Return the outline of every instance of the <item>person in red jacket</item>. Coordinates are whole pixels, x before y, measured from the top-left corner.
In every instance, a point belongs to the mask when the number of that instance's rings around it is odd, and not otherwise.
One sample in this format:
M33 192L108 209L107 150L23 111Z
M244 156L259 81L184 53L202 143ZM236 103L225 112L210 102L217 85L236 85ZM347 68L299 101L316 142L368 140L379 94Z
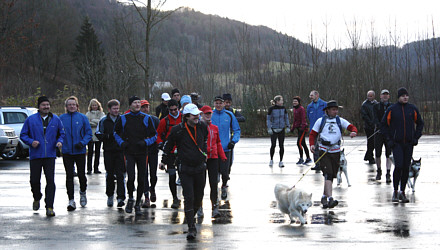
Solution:
M210 194L210 198L212 205L212 218L217 218L221 216L218 209L218 185L219 163L219 158L223 161L228 160L223 149L219 135L219 131L217 126L211 123L211 120L213 111L211 107L206 105L199 109L203 112L202 115L202 121L206 123L208 127L207 156L208 154L207 167L210 187L211 189ZM199 218L203 216L203 209L204 208L200 207L198 213Z
M178 104L176 100L172 99L168 101L168 106L169 114L164 118L160 120L157 130L158 135L156 143L159 145L159 149L163 150L163 146L169 135L173 126L181 123L182 119L182 115L178 108ZM173 202L170 208L176 208L176 209L180 207L180 201L177 195L176 175L177 171L176 148L174 148L173 152L175 152L174 156L173 165L167 165L167 172L169 175L169 186L171 193L173 197Z
M293 107L293 120L291 130L292 134L296 128L297 132L298 130L298 135L297 144L299 151L300 155L300 159L299 160L296 164L307 164L311 162L312 161L310 157L309 152L307 145L305 141L305 137L307 129L307 125L306 114L305 110L301 105L301 99L299 96L295 96L292 101ZM304 151L306 155L306 161L304 161L303 157Z
M333 179L336 178L340 163L340 145L343 129L350 131L350 137L354 138L357 134L357 128L346 120L338 116L338 107L337 102L332 100L328 102L324 110L326 113L323 117L319 118L315 123L310 133L309 142L312 153L315 153L315 140L318 135L320 136L319 145L320 166L325 179L323 197L322 195L321 202L324 208L332 208L339 204L332 196L332 189Z

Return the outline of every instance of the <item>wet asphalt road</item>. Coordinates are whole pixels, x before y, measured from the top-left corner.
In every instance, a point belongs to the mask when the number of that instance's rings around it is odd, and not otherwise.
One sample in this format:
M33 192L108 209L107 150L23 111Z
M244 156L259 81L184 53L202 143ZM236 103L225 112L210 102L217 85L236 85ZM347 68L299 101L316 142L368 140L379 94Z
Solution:
M392 186L382 181L375 181L375 166L362 162L365 151L365 137L351 139L346 136L344 146L348 163L348 174L352 186L348 187L344 178L341 187L334 186L333 195L341 203L334 209L321 209L320 203L323 187L323 176L311 170L297 186L313 194L313 205L306 214L307 225L291 224L287 215L282 215L276 207L273 189L277 182L292 186L309 167L295 164L298 158L295 137L287 138L285 144L286 151L284 161L286 168L278 168L278 147L275 156L273 169L268 167L270 138L242 139L236 146L234 163L231 176L228 201L221 201L221 218L214 220L210 218L209 186L205 190L205 218L198 220L196 241L187 242L186 237L187 226L183 222L183 207L177 210L167 207L172 203L168 185L168 176L160 170L158 176L156 208L144 209L144 215L136 217L114 207L109 209L106 205L105 184L105 174L88 176L88 205L84 208L79 208L78 179L75 180L75 197L78 207L73 213L66 210L68 200L65 187L65 176L61 158L56 160L56 177L55 218L45 217L44 201L39 211L32 211L32 195L30 190L28 160L6 161L0 159L0 249L39 249L121 249L132 248L179 249L186 248L203 249L284 248L291 247L337 249L352 247L358 248L405 249L437 248L440 243L439 215L440 207L439 185L440 136L423 136L414 152L414 158L422 157L422 169L416 185L416 193L407 188L407 196L411 202L406 204L391 204ZM102 158L100 168L104 170ZM42 176L43 187L46 182Z

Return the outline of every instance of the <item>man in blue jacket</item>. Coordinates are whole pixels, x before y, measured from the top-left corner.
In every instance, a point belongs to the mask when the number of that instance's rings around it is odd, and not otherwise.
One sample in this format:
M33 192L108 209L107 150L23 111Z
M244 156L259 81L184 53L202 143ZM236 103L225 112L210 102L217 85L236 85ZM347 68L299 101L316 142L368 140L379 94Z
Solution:
M319 98L319 94L317 90L312 90L310 93L309 98L311 99L311 103L307 106L307 112L306 110L308 121L309 119L309 133L310 133L315 123L319 118L323 117L325 113L324 110L326 108L327 104L326 102ZM319 151L315 151L314 156L314 161L316 162L319 157L319 153L316 153ZM319 163L316 163L315 167L311 168L313 170L320 170L319 165ZM315 148L318 148L319 140L315 140Z
M114 136L119 146L123 149L127 164L126 166L128 178L127 185L129 199L125 208L126 213L131 213L134 205L136 215L142 215L140 208L141 199L144 193L145 185L145 177L147 169L147 153L150 146L154 144L157 138L156 128L154 126L153 119L147 114L141 112L141 102L140 98L136 96L129 97L130 112L119 117L116 121L114 131ZM135 202L133 195L135 178L135 166L136 164L138 173L137 180L138 184L137 189L137 197Z
M50 100L45 96L38 97L38 113L29 116L25 121L20 134L20 137L23 142L30 146L29 150L30 166L30 182L34 200L33 203L33 210L38 210L40 206L40 199L42 198L40 178L42 170L43 168L46 180L45 196L46 212L46 216L55 216L55 213L53 209L54 198L56 189L54 180L55 172L56 147L61 148L65 134L63 125L58 116L55 115L50 112Z
M381 123L381 129L380 131L386 138L388 146L392 149L395 165L393 176L393 185L394 189L392 198L392 202L397 202L408 203L409 199L405 195L405 187L406 187L409 174L409 169L411 162L413 151L413 147L417 145L419 139L422 135L424 124L419 111L415 105L408 103L409 99L408 91L404 88L400 88L398 91L398 102L390 106L383 117ZM399 188L400 184L400 192L398 192Z
M79 112L79 103L77 97L73 96L67 98L65 102L66 113L61 115L60 118L64 126L66 135L62 146L63 160L66 173L66 185L69 202L67 208L68 211L74 211L76 208L76 204L74 198L74 164L76 163L80 185L80 206L85 207L87 203L86 193L87 185L87 179L85 173L86 153L86 149L85 147L92 138L92 131L87 117L83 114Z
M217 96L214 100L215 109L212 115L211 122L219 128L219 134L222 146L225 153L228 159L220 162L220 172L222 176L222 190L221 198L226 200L227 196L227 183L229 179L230 169L230 163L232 160L232 150L240 138L241 131L237 120L232 112L225 110L225 106L223 98L221 96Z

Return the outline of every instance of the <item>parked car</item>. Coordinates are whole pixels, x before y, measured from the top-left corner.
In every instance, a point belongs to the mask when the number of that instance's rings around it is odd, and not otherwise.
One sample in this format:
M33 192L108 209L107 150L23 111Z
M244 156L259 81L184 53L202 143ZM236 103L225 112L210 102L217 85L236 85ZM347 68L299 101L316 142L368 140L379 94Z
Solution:
M9 106L2 106L0 109L0 125L6 125L14 129L16 136L19 137L23 124L27 117L39 111L35 108L31 107ZM29 154L29 146L24 143L18 138L19 143L16 148L5 153L0 151L1 157L8 160L15 159L18 157L22 158L26 158Z
M0 153L3 154L7 154L12 151L16 151L16 148L19 143L19 139L15 132L13 128L4 125L0 125Z

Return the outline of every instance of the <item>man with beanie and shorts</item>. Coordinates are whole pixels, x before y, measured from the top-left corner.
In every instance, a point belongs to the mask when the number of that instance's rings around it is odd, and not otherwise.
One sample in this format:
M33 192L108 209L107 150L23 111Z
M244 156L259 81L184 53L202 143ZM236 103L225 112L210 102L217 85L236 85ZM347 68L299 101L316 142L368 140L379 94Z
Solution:
M46 179L45 197L46 211L46 216L55 216L55 212L53 210L53 206L55 194L55 168L56 148L61 149L65 134L63 125L60 119L55 115L50 112L50 100L45 96L38 97L38 113L29 116L25 121L20 134L20 139L25 143L30 146L29 150L30 166L30 179L31 189L34 198L33 205L33 210L38 210L40 206L40 199L42 198L41 187L41 172L43 168Z
M320 167L323 173L325 179L324 184L324 191L321 200L323 208L332 208L338 205L338 201L332 197L332 189L333 179L336 178L340 163L340 144L343 132L342 130L345 129L351 132L349 137L354 138L357 134L357 128L344 119L338 116L338 106L336 101L330 100L324 109L326 114L315 122L309 137L309 142L312 153L316 150L319 150L320 164ZM319 134L319 149L315 148L315 140Z
M177 153L180 161L179 170L184 198L184 206L185 216L188 226L187 240L191 240L195 238L197 233L194 217L196 212L201 205L203 198L206 179L207 144L208 132L206 124L199 121L199 115L201 112L195 104L188 104L184 107L183 114L183 122L173 127L170 134L165 142L162 160L159 167L163 169L165 164L172 164L173 157L170 157L173 153L175 145L177 148Z
M417 145L419 139L422 135L424 124L419 111L415 105L409 103L409 96L408 91L404 88L399 88L397 94L398 102L390 106L383 117L381 123L381 132L386 138L387 144L393 153L395 166L393 174L393 185L394 189L392 197L392 202L397 202L408 203L409 201L405 194L405 186L406 188L409 173L409 169L413 153L413 147ZM400 192L398 192L400 184Z
M127 186L129 199L125 208L126 213L132 213L133 205L134 205L136 215L142 215L140 208L141 199L144 192L145 184L146 167L147 149L156 141L157 135L156 130L154 126L153 121L149 115L141 112L141 102L140 98L136 96L129 97L130 112L121 116L116 120L114 136L119 146L123 149L127 164L126 168L128 177ZM133 196L135 177L135 166L136 164L138 173L137 180L138 184L137 189L137 196L135 201Z

